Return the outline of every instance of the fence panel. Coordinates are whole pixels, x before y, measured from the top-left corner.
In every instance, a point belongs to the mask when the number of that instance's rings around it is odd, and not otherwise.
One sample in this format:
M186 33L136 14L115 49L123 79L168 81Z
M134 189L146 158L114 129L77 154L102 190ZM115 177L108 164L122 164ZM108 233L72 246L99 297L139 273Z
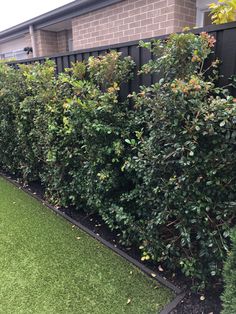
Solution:
M143 65L153 58L153 55L146 49L139 47L139 41L134 41L105 47L101 47L73 52L59 55L51 56L47 58L55 61L57 73L63 72L65 68L70 67L72 62L88 60L89 56L96 56L103 55L111 50L116 50L122 53L123 56L131 56L136 63L135 76L133 80L127 84L122 84L121 98L124 98L133 91L137 91L140 85L149 85L155 82L159 79L158 75L150 76L152 75L137 75L138 70L140 70ZM220 66L220 75L219 86L223 86L229 83L229 79L232 75L236 75L236 22L215 26L209 26L205 28L197 29L193 30L194 33L198 34L203 31L208 32L216 38L216 45L213 54L209 60L209 62L214 58L219 58L222 62ZM15 67L19 64L30 64L38 61L43 63L47 57L42 57L36 58L11 62L7 63ZM169 35L156 37L156 39L165 39ZM236 96L236 91L232 91Z

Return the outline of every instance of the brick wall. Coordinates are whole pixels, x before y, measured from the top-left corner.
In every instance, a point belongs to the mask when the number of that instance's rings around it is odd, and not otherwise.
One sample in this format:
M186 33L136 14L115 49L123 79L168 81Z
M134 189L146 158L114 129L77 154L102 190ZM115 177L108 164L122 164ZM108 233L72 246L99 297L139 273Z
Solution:
M31 47L31 38L29 33L28 33L19 38L8 41L1 43L0 44L0 53L5 53L18 50L23 49L26 47ZM26 52L24 58L31 58L32 56L32 54L27 55L27 53Z
M49 56L54 54L61 53L68 51L68 31L66 30L58 32L47 31L41 30L39 30L35 32L36 43L37 49L37 56Z
M193 27L191 26L196 26L196 0L175 0L174 24L174 28L173 31L181 31L184 27L188 26Z
M55 32L39 30L35 32L36 43L37 49L37 56L47 56L58 53L58 48L57 33Z
M152 37L169 33L176 31L181 31L184 26L194 26L196 22L196 0L124 0L123 2L113 5L107 7L73 19L72 21L73 41L73 46L75 50L107 45L135 40L139 39Z
M68 43L68 31L66 30L64 30L57 33L58 50L58 54L59 53L67 52L69 50Z
M196 20L196 0L123 0L122 2L112 5L106 7L72 19L72 32L67 30L56 32L41 30L35 31L35 38L37 50L35 56L48 56L69 51L69 40L72 36L73 44L73 50L85 49L95 47L108 45L157 36L182 30L184 26L195 26ZM27 46L32 46L29 34L25 34L24 37L4 43L0 44L0 52L22 49ZM31 57L31 54L24 57ZM70 40L70 50L72 45Z

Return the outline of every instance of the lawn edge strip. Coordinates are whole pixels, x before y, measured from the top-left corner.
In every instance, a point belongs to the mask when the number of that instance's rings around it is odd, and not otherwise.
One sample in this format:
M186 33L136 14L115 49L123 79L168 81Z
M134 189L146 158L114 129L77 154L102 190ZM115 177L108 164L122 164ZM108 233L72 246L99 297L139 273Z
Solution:
M155 276L153 276L154 272L150 269L120 249L116 247L111 243L95 233L65 213L62 207L60 210L53 206L51 204L44 200L38 195L32 192L26 188L22 186L19 182L7 175L0 171L0 176L9 182L35 199L58 215L59 215L68 221L75 226L89 235L126 260L135 266L144 273L154 280L161 284L165 287L173 291L177 296L169 304L168 303L162 311L156 314L167 314L174 310L177 306L183 299L186 295L187 291L182 290L178 287L173 284L168 280L160 276L159 274L155 273Z
M176 296L175 299L165 306L165 308L159 313L157 314L168 314L175 309L178 305L184 298L186 296L186 292L185 291L181 293Z

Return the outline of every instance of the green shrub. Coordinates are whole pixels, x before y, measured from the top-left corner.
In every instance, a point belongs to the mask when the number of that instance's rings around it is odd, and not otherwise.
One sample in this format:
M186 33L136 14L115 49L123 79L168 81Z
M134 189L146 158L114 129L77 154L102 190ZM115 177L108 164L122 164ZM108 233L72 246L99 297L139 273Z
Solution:
M45 143L47 136L47 119L46 112L47 106L56 93L54 70L54 62L48 61L42 65L37 63L33 65L20 65L18 70L1 63L0 68L0 91L1 89L0 108L1 123L0 132L0 141L1 145L0 152L0 158L3 169L19 175L23 177L24 181L39 179L39 174L45 163L45 155L46 150Z
M17 136L19 151L21 151L21 158L18 167L21 175L25 181L29 181L38 180L45 167L46 160L48 132L47 115L48 107L52 101L56 96L57 91L56 89L55 64L51 61L47 61L43 64L37 63L33 65L21 65L19 70L23 81L25 85L25 98L20 103L15 106L15 111Z
M159 81L148 87L141 87L140 92L127 97L126 101L120 101L119 91L123 83L131 79L134 62L129 58L122 58L121 53L113 52L97 58L92 57L85 63L77 63L56 77L53 62L23 66L16 70L0 63L0 168L17 174L27 181L40 180L46 190L46 197L56 205L99 213L110 228L119 230L121 242L127 245L137 245L142 252L142 260L151 259L173 269L180 268L185 275L197 280L201 289L211 279L221 275L222 264L229 248L229 229L235 220L236 184L235 172L236 130L236 102L226 89L217 88L214 83L218 75L217 68L218 61L214 61L206 70L205 63L216 40L204 32L199 36L190 34L172 34L166 42L156 41L149 43L142 43L156 58L143 67L142 73L152 73L159 77Z
M222 314L235 314L236 312L236 229L233 230L231 240L232 238L232 249L230 253L229 251L229 255L225 264L224 271L225 291L222 298L223 304L223 309Z
M235 156L236 148L236 108L233 98L227 94L227 91L216 88L212 80L205 78L203 66L215 40L204 33L199 36L191 34L172 35L163 47L160 42L154 42L152 50L158 58L145 66L143 71L150 71L158 74L163 73L159 82L149 87L143 88L140 93L132 95L136 110L131 113L132 128L136 122L135 131L126 142L133 148L132 153L124 165L125 171L130 173L134 188L123 197L134 205L133 221L128 222L127 228L131 234L136 233L143 255L143 260L151 258L171 268L179 267L188 276L200 280L202 287L208 282L210 277L215 277L221 274L222 262L228 249L229 237L229 228L235 218L236 180L235 174L236 164ZM130 208L126 208L126 216L130 218ZM216 62L210 67L213 74Z
M12 68L1 63L0 68L0 132L0 162L1 168L12 173L18 173L18 168L19 160L21 156L21 152L18 151L18 137L16 123L15 108L18 107L20 102L26 97L24 81L22 79L20 71L17 71Z
M120 167L123 150L124 124L127 120L127 103L119 103L119 91L121 82L126 81L130 78L134 62L129 58L121 59L121 53L113 52L98 58L90 58L86 67L82 72L88 71L78 79L78 69L84 66L79 63L75 64L69 72L60 75L57 82L57 91L64 90L67 83L67 93L56 98L55 102L51 104L51 113L48 113L48 135L50 139L47 161L47 171L44 175L43 181L47 188L47 194L56 204L66 206L72 205L76 207L98 212L105 210L107 201L112 203L113 197L117 198L124 184Z

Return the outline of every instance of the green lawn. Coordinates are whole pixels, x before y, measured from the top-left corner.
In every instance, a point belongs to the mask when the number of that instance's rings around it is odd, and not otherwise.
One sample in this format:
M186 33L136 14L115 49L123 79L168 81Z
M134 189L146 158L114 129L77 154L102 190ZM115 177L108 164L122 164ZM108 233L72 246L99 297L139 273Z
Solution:
M143 274L137 269L95 240L73 226L62 218L22 191L0 177L0 314L57 314L61 313L66 314L72 313L101 314L141 313L146 314L156 313L174 298L171 292Z

